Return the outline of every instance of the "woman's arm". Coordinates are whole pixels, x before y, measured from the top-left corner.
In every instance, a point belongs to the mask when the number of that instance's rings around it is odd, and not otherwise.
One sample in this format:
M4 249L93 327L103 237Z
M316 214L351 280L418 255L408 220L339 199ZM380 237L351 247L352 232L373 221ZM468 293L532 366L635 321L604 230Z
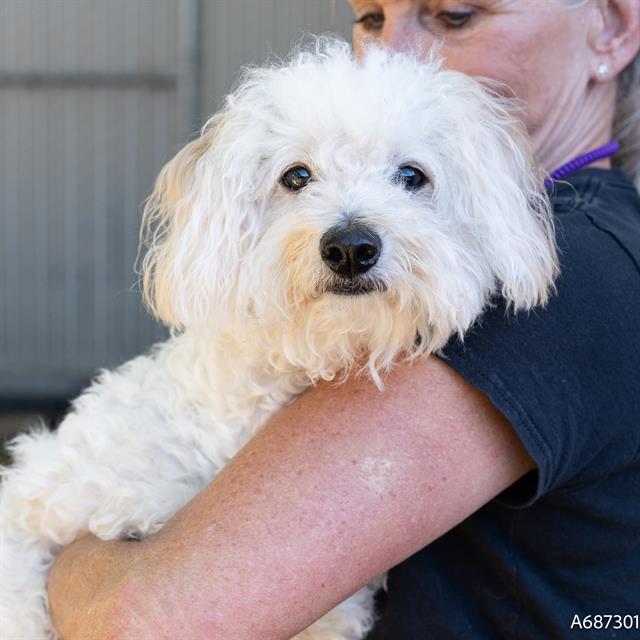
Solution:
M272 419L202 492L177 513L161 532L141 543L104 543L89 537L74 544L61 555L52 572L49 589L55 622L65 640L151 637L179 639L272 640L290 638L377 575L381 574L458 524L534 466L506 419L477 391L439 359L433 357L414 365L398 367L386 380L384 393L377 390L367 379L353 379L340 386L320 384Z

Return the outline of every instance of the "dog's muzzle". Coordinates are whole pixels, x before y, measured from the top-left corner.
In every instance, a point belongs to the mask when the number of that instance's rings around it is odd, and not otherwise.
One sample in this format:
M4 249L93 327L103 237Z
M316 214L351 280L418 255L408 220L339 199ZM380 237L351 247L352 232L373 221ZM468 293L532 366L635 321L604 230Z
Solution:
M368 227L360 223L349 223L345 225L338 225L327 230L320 240L320 253L323 261L332 271L343 278L353 280L356 276L365 272L376 264L380 255L381 247L381 241L378 235Z
M330 268L334 275L327 289L329 292L341 295L362 295L382 288L373 281L361 276L377 263L381 252L382 245L380 237L372 229L361 223L355 222L333 226L324 233L320 241L320 252L323 262Z

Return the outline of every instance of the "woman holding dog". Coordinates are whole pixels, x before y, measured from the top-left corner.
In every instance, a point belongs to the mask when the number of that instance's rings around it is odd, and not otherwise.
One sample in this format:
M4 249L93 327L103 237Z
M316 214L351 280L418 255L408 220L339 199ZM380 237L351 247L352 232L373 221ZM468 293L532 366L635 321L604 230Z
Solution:
M507 316L499 305L467 336L464 347L453 340L442 356L393 371L382 394L366 379L354 379L341 386L319 385L277 416L230 462L222 473L155 536L139 544L81 539L63 552L51 573L50 594L55 623L65 640L123 638L207 638L262 640L290 638L368 581L390 569L387 602L373 638L560 638L600 633L600 637L640 636L640 509L637 502L640 483L640 347L636 335L640 322L640 199L630 178L640 181L640 1L629 0L350 0L355 12L354 43L357 52L369 38L395 49L427 49L437 42L446 67L499 81L518 100L539 161L548 172L567 181L550 187L558 224L561 270L557 294L546 307L524 317ZM385 492L374 492L347 460L370 459L372 479L385 483Z

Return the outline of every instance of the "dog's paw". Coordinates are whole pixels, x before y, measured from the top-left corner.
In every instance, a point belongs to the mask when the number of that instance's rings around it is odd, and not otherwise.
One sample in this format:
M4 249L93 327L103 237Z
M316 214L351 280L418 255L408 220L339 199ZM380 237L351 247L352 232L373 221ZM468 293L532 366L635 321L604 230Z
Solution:
M126 529L120 534L119 539L126 541L139 541L143 539L145 535L139 528L135 527L131 527Z
M157 519L146 519L118 517L118 514L106 510L93 515L89 523L89 531L97 537L103 540L115 540L113 539L138 541L156 533L162 528L165 522Z

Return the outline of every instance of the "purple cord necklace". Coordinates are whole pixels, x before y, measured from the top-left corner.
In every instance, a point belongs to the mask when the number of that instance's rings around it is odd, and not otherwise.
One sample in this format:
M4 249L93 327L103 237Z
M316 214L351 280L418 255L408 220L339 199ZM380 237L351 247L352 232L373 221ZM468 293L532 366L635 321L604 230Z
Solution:
M556 169L550 175L550 179L545 180L545 186L550 187L553 180L559 180L579 169L591 164L599 160L613 156L619 150L620 146L616 139L612 139L609 143L601 147L597 148L575 158Z

